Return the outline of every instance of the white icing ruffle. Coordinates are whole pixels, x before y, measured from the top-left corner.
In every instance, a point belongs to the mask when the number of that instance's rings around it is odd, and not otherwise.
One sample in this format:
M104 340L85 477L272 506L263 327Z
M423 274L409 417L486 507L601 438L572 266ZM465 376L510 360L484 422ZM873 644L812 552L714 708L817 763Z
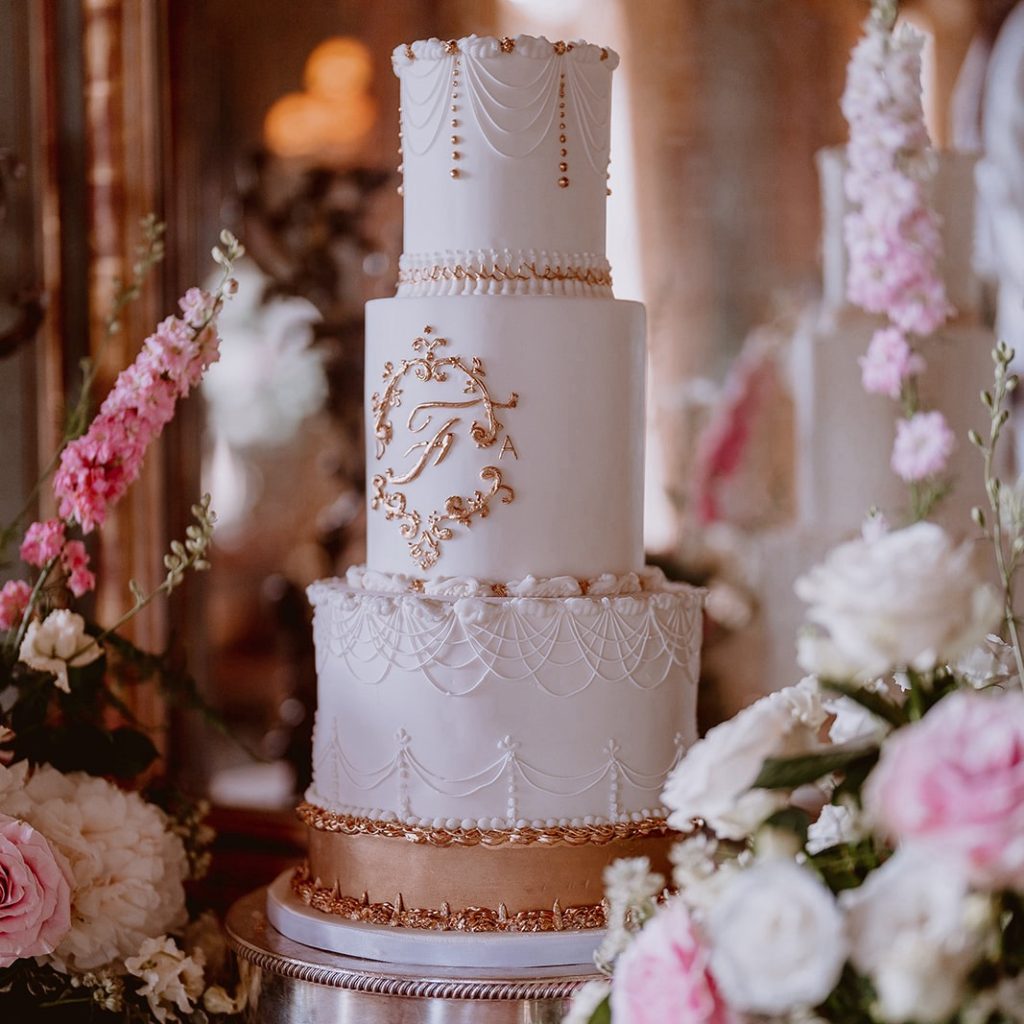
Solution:
M620 574L607 573L584 580L569 576L539 578L529 575L519 580L496 581L467 576L443 577L423 582L410 575L379 572L360 565L347 569L345 580L329 579L317 581L309 587L308 594L313 605L326 601L332 593L353 590L380 596L417 594L442 599L456 600L470 598L491 602L512 600L541 599L536 610L540 615L544 599L562 599L581 598L587 601L609 598L623 599L638 595L649 601L660 596L672 597L685 592L703 595L703 591L667 580L663 572L654 566L648 566L639 572ZM664 602L654 601L659 606L664 606Z
M609 262L603 255L594 253L563 253L538 250L473 250L404 254L400 257L397 295L403 297L441 295L540 295L612 297L611 270Z
M478 59L514 55L530 59L555 59L560 56L585 63L604 62L610 72L618 66L619 56L614 50L579 40L567 43L564 54L556 53L554 43L543 36L537 37L523 34L515 37L515 45L511 54L503 54L500 41L497 37L471 35L457 40L458 52ZM392 64L396 74L400 76L403 69L417 60L439 60L448 56L448 41L434 38L396 46L392 54ZM410 48L413 54L411 59L408 53Z

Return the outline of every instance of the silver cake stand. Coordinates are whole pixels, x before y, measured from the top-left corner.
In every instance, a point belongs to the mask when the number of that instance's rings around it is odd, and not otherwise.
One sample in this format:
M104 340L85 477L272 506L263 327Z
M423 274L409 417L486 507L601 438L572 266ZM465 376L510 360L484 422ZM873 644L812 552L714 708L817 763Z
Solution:
M276 930L267 919L267 889L262 887L233 904L226 922L229 943L236 955L249 992L246 1021L257 1024L557 1024L566 1011L571 993L596 974L585 965L574 967L518 968L514 970L441 968L385 964L322 951L291 940Z

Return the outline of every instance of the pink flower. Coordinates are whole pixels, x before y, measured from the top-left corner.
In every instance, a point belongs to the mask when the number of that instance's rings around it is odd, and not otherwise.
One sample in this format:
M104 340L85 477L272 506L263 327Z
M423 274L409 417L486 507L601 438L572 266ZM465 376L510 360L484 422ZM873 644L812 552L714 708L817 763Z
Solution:
M682 902L675 900L654 916L617 962L613 981L611 999L612 1016L616 1024L664 1024L671 1021L693 1024L737 1024L738 1018L723 1000L708 969L708 953L696 931Z
M943 250L939 218L929 204L926 183L933 174L930 145L923 112L921 77L922 35L906 28L891 33L870 20L865 35L853 51L841 107L850 125L845 193L855 208L845 217L845 237L849 253L848 298L869 312L885 314L901 331L930 335L952 315L941 271Z
M908 419L901 419L897 425L897 433L891 458L892 469L907 482L919 481L942 472L945 468L955 446L955 437L942 414L936 411L918 413Z
M96 584L95 575L88 569L89 557L83 542L77 540L68 542L63 550L61 559L62 565L67 575L67 585L75 597L80 597L94 589Z
M865 785L864 798L867 815L892 838L903 844L925 842L964 856L972 879L982 886L1024 888L1024 696L1019 691L997 695L960 691L945 698L920 721L893 734L883 747L881 759Z
M211 297L192 288L180 302L188 318L203 312L196 325L176 317L167 317L145 342L135 362L121 373L85 435L70 443L62 453L60 466L53 480L61 517L75 520L86 533L103 524L110 510L138 477L148 447L174 415L176 403L197 384L206 368L218 358L219 339L212 324L202 325L216 312ZM79 574L76 586L86 587L86 575Z
M913 352L902 332L898 328L890 327L875 331L865 356L859 360L862 371L862 384L867 393L882 394L894 399L899 398L903 382L912 376L924 372L925 364L921 356Z
M51 953L70 930L70 889L68 881L46 839L28 824L0 814L0 968L7 967L19 958L40 956Z
M58 519L52 519L45 522L35 522L27 530L20 548L20 556L27 564L38 567L43 567L59 554L64 543L64 523Z
M6 582L0 591L0 631L10 630L20 622L31 596L31 588L27 582L22 580L14 580Z
M185 295L179 300L179 306L186 322L195 327L200 327L211 317L213 310L213 298L208 292L197 287L192 287L186 291Z

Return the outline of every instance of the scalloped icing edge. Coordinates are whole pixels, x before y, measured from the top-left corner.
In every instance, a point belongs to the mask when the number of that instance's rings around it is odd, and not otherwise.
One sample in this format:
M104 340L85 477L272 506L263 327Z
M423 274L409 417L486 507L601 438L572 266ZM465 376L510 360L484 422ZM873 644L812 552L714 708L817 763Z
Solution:
M412 829L427 829L452 833L467 833L503 831L597 828L632 825L640 826L645 822L666 822L670 811L668 807L658 806L611 816L589 815L583 817L536 819L513 819L497 817L467 818L448 817L422 818L414 815L404 818L395 812L377 808L363 808L352 805L334 805L323 799L311 785L304 795L304 805L338 817L379 822L382 827L405 826Z
M587 63L604 62L611 72L619 65L619 54L614 50L581 40L575 40L570 42L552 41L543 36L521 34L513 38L513 49L510 53L502 48L502 39L492 36L480 36L472 34L455 40L442 40L436 37L396 46L392 53L392 65L396 75L400 76L403 69L417 60L439 60L451 55L449 44L454 41L459 53L479 59L513 54L530 59L541 59L561 56ZM559 44L564 47L563 53L558 51Z
M566 575L541 579L528 574L520 580L497 581L468 577L442 577L431 580L424 580L415 576L374 571L363 565L348 568L344 580L337 578L319 580L309 586L307 592L313 606L329 598L330 594L350 590L385 596L412 594L428 597L453 600L470 597L486 600L498 600L514 598L551 599L580 598L623 598L663 594L675 595L690 594L703 600L705 591L687 584L668 581L660 569L649 565L640 571L621 574L608 573L584 579Z

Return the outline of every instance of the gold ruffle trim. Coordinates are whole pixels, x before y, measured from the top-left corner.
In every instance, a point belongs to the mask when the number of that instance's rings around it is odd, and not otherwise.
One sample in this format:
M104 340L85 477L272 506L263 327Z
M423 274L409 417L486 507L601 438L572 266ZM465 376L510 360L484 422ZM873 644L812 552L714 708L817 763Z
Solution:
M497 909L470 907L454 910L445 902L436 910L406 907L400 892L393 902L371 903L365 894L360 898L341 895L337 888L327 889L310 879L308 865L297 868L292 880L292 889L303 903L320 912L370 924L436 930L452 930L468 932L545 932L602 928L606 921L605 906L600 904L562 909L556 899L551 910L526 910L510 915L501 902Z
M409 825L400 822L384 821L335 813L304 801L296 809L297 816L307 825L319 831L356 835L372 835L390 838L401 838L414 843L426 844L438 847L465 846L539 845L598 846L620 841L667 834L671 831L664 818L650 818L637 822L624 822L585 826L524 827L504 829L448 829Z
M612 276L609 270L599 268L563 267L548 267L539 271L535 263L507 264L490 268L471 269L460 265L451 267L438 265L428 268L417 267L401 269L398 276L398 285L415 285L427 282L450 281L484 281L529 280L562 282L569 281L596 287L612 288Z

